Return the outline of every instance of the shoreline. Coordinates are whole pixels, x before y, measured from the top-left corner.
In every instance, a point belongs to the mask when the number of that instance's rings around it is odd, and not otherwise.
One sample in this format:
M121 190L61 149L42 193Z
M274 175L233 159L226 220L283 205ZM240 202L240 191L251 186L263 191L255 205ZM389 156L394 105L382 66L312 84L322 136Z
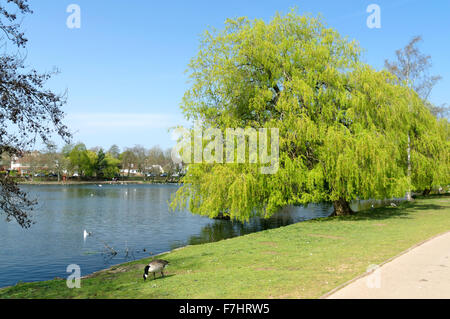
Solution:
M117 264L82 277L81 289L67 289L65 279L20 283L13 286L0 288L0 298L189 298L318 298L365 272L369 264L380 264L419 243L450 229L450 195L424 197L411 203L405 203L398 207L386 207L361 212L349 217L329 217L312 220L205 244L184 246L153 256ZM143 283L142 278L143 266L158 255L171 262L166 277Z
M93 272L86 275L81 276L80 279L86 279L97 276L98 275L106 271L108 271L129 263L135 262L143 260L150 258L152 258L170 253L183 249L193 245L187 245L185 246L179 247L172 250L167 251L163 252L153 255L150 257L141 258L133 260L134 261L123 262L109 266L108 268L104 268ZM0 287L0 291L4 289L12 288L18 284L31 284L35 283L44 282L48 280L36 280L38 281L33 281L19 282L14 285L11 285ZM52 280L65 280L64 278L56 277Z
M120 181L116 182L110 181L68 181L64 182L60 181L61 182L55 181L30 181L26 182L20 181L16 183L19 185L58 185L62 186L73 185L96 185L100 184L105 185L117 185L140 184L183 184L179 181Z

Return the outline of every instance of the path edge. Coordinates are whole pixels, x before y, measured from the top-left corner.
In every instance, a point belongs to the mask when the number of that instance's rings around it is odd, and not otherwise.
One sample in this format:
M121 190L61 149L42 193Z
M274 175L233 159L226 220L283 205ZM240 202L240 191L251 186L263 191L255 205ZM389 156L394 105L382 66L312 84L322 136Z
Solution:
M436 238L444 235L450 233L450 230L438 234L431 237L427 239L412 246L396 255L384 261L376 266L380 267L407 253L416 248ZM344 288L350 284L373 273L376 269L372 269L371 271L367 271L363 273L352 279L351 279L335 288L321 296L317 299L326 299L338 291Z

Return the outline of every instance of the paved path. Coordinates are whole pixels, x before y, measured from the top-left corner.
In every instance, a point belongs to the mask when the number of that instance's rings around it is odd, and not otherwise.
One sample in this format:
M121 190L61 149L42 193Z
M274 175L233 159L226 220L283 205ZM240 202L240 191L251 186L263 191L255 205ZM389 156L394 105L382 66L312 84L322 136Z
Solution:
M374 299L379 298L397 299L398 298L450 298L450 231L424 243L414 248L402 255L381 266L371 273L352 282L346 286L326 297L331 299L354 298Z

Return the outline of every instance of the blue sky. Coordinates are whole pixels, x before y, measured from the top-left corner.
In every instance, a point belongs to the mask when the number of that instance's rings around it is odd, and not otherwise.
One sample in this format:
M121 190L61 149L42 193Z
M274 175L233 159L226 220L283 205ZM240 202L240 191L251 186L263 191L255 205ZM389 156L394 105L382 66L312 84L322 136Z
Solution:
M432 55L433 74L439 74L444 78L434 89L430 100L438 104L450 101L450 57L450 1L390 0L351 0L333 1L329 0L279 1L254 0L224 1L164 1L142 0L119 1L103 0L38 1L30 0L34 14L24 18L24 30L29 40L27 51L27 64L41 71L50 71L55 66L62 72L47 83L48 87L59 92L68 90L68 102L64 109L68 126L75 132L74 141L83 141L88 147L101 146L107 148L114 143L122 147L139 144L149 147L156 145L166 148L175 145L167 129L178 124L186 124L179 109L180 100L188 86L185 70L190 59L197 53L199 36L207 27L222 28L225 18L243 16L268 20L278 11L284 13L297 6L299 13L321 13L328 25L336 29L342 34L358 41L364 50L364 60L378 69L383 68L384 60L393 58L395 50L405 46L414 35L422 35L424 40L420 47L422 52ZM381 11L381 29L369 29L366 24L368 4L379 4ZM78 4L81 9L81 29L69 29L66 25L68 14L65 9L71 4ZM55 139L60 146L63 142Z

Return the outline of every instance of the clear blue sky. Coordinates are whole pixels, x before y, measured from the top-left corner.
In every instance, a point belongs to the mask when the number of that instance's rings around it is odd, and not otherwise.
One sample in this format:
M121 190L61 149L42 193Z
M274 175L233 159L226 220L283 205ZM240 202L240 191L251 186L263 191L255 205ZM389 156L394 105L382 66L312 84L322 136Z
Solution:
M27 51L29 65L43 72L58 66L61 73L49 82L48 86L57 91L68 90L68 102L64 109L67 115L66 122L75 133L74 141L83 141L88 147L101 146L107 148L114 143L122 147L138 144L148 147L159 145L164 148L175 145L167 129L172 126L185 123L179 108L180 101L188 86L185 71L189 61L197 52L199 36L209 25L221 29L226 18L241 16L269 20L278 11L285 13L295 5L300 13L322 14L328 25L338 30L341 34L357 40L365 50L364 57L365 61L378 69L383 68L385 58L393 59L395 50L405 46L414 35L422 35L424 40L421 45L422 52L432 55L434 74L439 74L444 78L434 89L431 100L438 104L450 101L450 17L450 1L446 0L373 0L369 1L355 0L335 1L331 0L277 1L270 0L208 1L168 1L136 0L126 1L94 0L46 1L30 0L34 14L24 19L24 30L29 40ZM66 25L67 14L66 9L69 4L78 4L81 9L81 29L69 29ZM373 2L381 7L381 29L368 29L366 7Z

